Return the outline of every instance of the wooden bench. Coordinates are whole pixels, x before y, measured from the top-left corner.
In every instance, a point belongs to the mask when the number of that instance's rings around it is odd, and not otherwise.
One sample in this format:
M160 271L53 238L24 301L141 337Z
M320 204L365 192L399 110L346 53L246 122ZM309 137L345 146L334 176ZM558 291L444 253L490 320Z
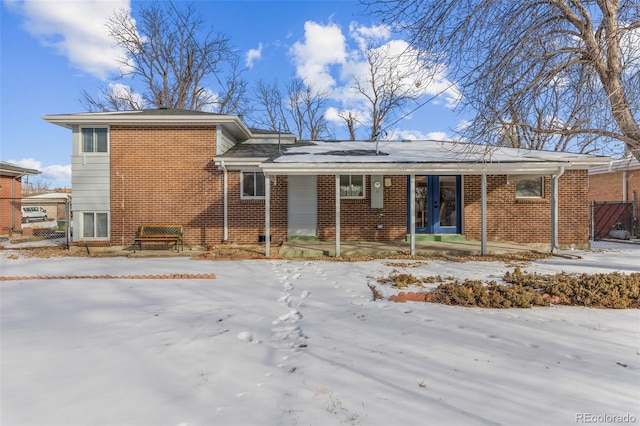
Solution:
M179 225L145 224L140 226L133 245L135 253L136 245L137 245L141 251L143 242L166 243L173 243L173 247L175 247L176 251L181 251L183 248L183 227Z

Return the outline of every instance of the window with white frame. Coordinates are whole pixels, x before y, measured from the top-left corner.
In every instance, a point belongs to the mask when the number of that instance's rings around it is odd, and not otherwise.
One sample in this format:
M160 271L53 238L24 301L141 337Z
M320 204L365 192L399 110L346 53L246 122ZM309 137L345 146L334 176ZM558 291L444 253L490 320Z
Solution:
M107 212L82 212L82 239L94 239L109 238L109 216Z
M242 199L263 199L265 196L265 175L261 172L241 172L242 180Z
M358 199L365 198L365 179L364 175L340 175L340 198L353 198Z
M521 178L516 181L516 198L544 198L544 179L541 175L540 177Z
M104 153L108 152L108 129L105 127L98 127L94 128L90 127L83 127L81 130L81 153Z

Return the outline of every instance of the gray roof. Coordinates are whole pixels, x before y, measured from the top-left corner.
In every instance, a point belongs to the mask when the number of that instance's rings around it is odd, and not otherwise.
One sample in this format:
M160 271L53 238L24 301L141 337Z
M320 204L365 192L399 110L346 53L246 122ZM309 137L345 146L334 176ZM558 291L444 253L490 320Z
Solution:
M312 146L314 143L306 142L297 142L293 144L289 143L285 144L267 143L241 143L236 145L223 154L216 157L218 159L232 158L236 159L243 158L265 158L272 159L284 154L290 149L294 147L308 146Z
M11 163L0 161L0 175L7 176L17 177L27 175L36 175L42 173L39 170L21 167Z

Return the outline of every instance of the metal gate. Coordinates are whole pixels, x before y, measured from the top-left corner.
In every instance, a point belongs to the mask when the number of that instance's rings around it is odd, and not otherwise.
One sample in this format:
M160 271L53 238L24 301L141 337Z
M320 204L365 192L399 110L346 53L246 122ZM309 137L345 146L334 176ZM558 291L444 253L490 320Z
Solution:
M609 233L612 229L623 229L629 231L631 236L638 236L638 200L634 201L620 202L592 202L591 209L591 218L590 223L592 240L598 240L608 237Z

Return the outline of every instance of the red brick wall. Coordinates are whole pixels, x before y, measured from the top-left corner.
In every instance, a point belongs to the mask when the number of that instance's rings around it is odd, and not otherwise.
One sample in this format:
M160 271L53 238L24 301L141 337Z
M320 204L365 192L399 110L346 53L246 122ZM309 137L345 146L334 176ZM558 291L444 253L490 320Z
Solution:
M110 135L111 173L111 245L131 245L139 225L146 223L159 224L179 224L184 226L184 245L209 246L223 242L223 172L213 164L216 147L215 126L201 127L181 126L112 126ZM257 243L259 236L265 233L264 200L242 200L240 194L240 172L229 171L228 176L228 241L236 243ZM287 222L287 181L285 176L279 176L271 185L271 226L272 242L277 243L286 240Z
M549 244L551 239L551 201L550 177L545 177L544 199L516 199L515 182L508 182L505 175L489 175L487 179L487 239L492 240L500 240L524 243L534 243ZM558 201L558 241L560 245L588 244L589 205L587 198L587 171L567 171L559 178ZM481 236L481 176L464 176L464 233L467 238L478 240Z
M15 179L10 176L0 176L0 235L8 235L12 229L21 230L21 216L20 201L22 197L22 193L21 178Z
M110 135L111 173L111 245L130 245L138 227L144 223L180 224L185 226L185 245L208 246L220 243L223 238L223 172L212 164L216 149L215 126L200 127L184 126L112 126ZM549 178L545 178L545 198L541 200L516 200L515 195L515 182L507 183L506 176L488 176L488 239L520 242L550 243L550 197ZM403 240L406 235L406 193L407 177L399 176L384 176L391 179L391 186L384 188L384 209L370 208L370 175L366 179L366 198L362 200L341 200L341 239L346 240ZM561 176L559 192L559 243L564 244L588 243L587 171L570 171ZM228 173L228 211L229 241L236 243L257 243L259 235L264 235L264 200L242 200L240 194L240 171ZM335 176L318 176L318 235L321 240L335 239ZM272 178L271 195L271 226L272 242L279 243L287 238L287 176ZM464 234L470 239L480 239L480 176L465 176L464 180L465 202Z
M366 198L361 200L357 199L342 199L340 211L341 227L340 226L341 240L350 241L360 240L369 241L400 240L405 239L407 229L406 224L406 184L407 180L406 176L386 176L391 179L391 186L384 188L384 209L371 209L370 189L371 177L366 175ZM335 240L335 176L318 176L318 237L322 240ZM382 230L377 227L378 223L382 224Z
M111 245L128 245L132 243L137 229L142 223L184 225L185 245L205 245L222 241L222 172L214 167L213 160L216 150L216 126L197 127L189 126L112 126L110 134L111 176Z
M257 243L260 236L265 236L265 200L255 200L241 199L241 172L228 172L228 225L229 229L227 241L235 243ZM271 177L270 230L272 243L280 243L287 239L287 177L283 176Z
M589 201L623 201L623 185L624 173L621 171L608 173L594 174L589 176L589 192L588 197ZM633 200L633 193L635 190L636 199L640 199L640 170L628 170L626 178L627 180L627 187L626 200L629 201Z

